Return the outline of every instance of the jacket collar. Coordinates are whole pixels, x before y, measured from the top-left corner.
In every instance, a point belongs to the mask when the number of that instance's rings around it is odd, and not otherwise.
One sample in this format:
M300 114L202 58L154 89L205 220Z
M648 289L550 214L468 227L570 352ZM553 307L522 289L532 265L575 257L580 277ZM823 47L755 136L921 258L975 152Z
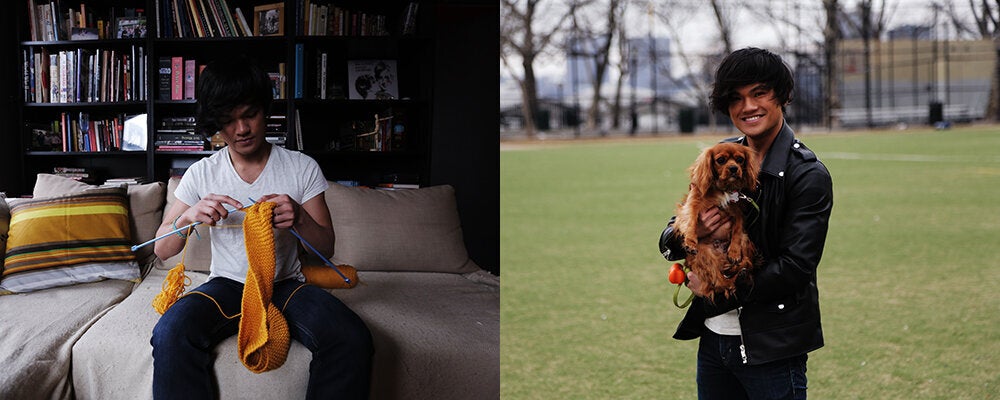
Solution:
M772 144L764 158L761 168L761 172L780 178L784 177L784 170L786 166L789 155L789 151L795 142L794 133L784 120L782 122L782 127L776 136ZM738 141L744 145L748 144L746 136L742 136Z

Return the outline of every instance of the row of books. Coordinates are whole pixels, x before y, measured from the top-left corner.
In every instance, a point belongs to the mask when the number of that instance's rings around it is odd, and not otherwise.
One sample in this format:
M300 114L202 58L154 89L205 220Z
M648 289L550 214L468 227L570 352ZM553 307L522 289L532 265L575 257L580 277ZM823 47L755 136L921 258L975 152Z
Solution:
M195 99L195 87L197 77L205 65L199 64L193 59L187 59L177 56L167 56L158 58L158 100L172 100Z
M146 55L143 47L132 45L129 50L117 49L90 49L80 48L49 53L46 47L29 47L22 50L23 94L25 103L61 103L94 102L143 101L147 98L146 87Z
M194 117L166 117L161 120L154 134L154 148L158 151L190 151L219 150L225 143L215 139L208 141L201 135L196 132L195 121ZM267 142L284 147L286 145L287 127L285 115L269 115L265 120L265 138Z
M318 4L310 0L299 0L296 4L298 17L296 26L298 35L313 36L388 36L389 32L385 15L355 11L332 5Z
M226 0L159 0L156 21L160 38L194 38L217 37L247 37L255 35L244 12L240 7L230 8Z
M158 73L157 90L159 100L183 100L196 98L196 87L201 71L205 68L205 64L198 63L197 60L178 56L165 56L158 59ZM268 72L269 77L273 86L274 99L286 99L285 82L285 63L279 63L277 72Z
M293 98L372 100L385 100L400 99L396 60L386 59L358 60L346 60L347 76L334 77L330 71L343 71L332 66L330 53L322 50L307 53L306 46L300 43L295 45L295 75L293 85ZM312 87L306 83L306 76L314 79Z
M109 7L104 13L96 12L92 7L88 8L86 4L81 2L77 9L71 6L64 11L61 7L60 0L54 0L40 5L38 0L27 0L29 35L31 41L90 40L116 38L144 38L146 33L145 20L142 9Z
M123 123L128 117L122 113L114 117L102 119L91 119L90 114L85 112L72 113L62 112L58 120L47 122L29 122L26 127L31 133L31 150L38 151L87 152L97 152L116 151L122 149L123 135Z

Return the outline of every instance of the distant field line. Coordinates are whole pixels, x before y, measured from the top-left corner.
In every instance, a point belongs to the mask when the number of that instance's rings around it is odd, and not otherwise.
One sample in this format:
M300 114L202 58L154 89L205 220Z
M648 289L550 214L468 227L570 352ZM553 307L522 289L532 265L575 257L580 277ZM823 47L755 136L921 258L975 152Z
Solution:
M819 152L820 159L856 160L875 161L921 162L962 163L976 162L981 163L1000 163L1000 156L973 156L951 155L898 154L872 153L840 152Z

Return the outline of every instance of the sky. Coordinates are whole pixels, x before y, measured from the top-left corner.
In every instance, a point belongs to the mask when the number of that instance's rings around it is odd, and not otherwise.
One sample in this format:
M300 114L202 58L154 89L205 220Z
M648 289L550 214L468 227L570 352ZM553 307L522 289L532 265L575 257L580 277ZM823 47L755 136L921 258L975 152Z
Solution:
M759 13L746 9L740 9L730 14L734 21L732 36L734 49L749 46L777 48L782 47L781 35L787 38L785 45L808 47L810 35L800 35L790 26L763 19ZM679 6L671 10L657 10L657 12L676 12L685 22L679 31L684 51L696 54L718 52L722 47L719 41L714 16L706 0L675 0ZM740 0L754 8L766 8L791 20L802 21L802 25L817 27L814 36L822 29L824 19L821 0ZM932 0L886 0L887 8L890 12L889 28L910 24L927 24L933 22ZM643 7L633 7L635 13L627 17L635 33L646 37L652 28L656 37L674 37L664 24L655 18L651 20ZM539 60L535 66L536 76L558 79L565 73L565 60L561 57ZM968 11L968 2L960 0L937 0L941 3L953 2L960 11ZM842 5L849 10L854 10L857 1L841 0ZM663 7L662 2L651 1L652 7ZM501 63L501 76L506 76L505 66ZM673 51L679 50L672 43ZM876 8L881 1L875 0Z

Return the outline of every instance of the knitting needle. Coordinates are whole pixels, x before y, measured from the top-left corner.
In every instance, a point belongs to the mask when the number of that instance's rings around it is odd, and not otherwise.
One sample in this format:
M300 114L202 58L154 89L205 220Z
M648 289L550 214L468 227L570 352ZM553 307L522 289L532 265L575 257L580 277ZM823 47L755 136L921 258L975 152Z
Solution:
M201 221L197 221L190 224L170 231L141 244L135 245L131 247L131 251L135 252L138 249L148 245L179 232L187 230L203 223ZM227 212L231 213L246 208L246 206L238 209L230 209L226 207Z
M319 251L314 247L297 232L293 227L288 230L297 238L308 248L322 260L325 264L333 269L347 284L351 285L351 280L347 277ZM253 203L255 203L255 201L252 197L248 199Z

